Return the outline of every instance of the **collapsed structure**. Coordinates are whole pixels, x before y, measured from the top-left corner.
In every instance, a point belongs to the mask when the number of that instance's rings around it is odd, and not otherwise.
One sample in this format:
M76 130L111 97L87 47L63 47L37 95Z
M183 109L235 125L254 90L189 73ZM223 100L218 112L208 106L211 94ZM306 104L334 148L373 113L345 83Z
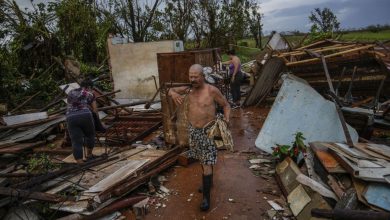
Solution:
M195 63L213 67L221 60L218 49L183 51L180 43L168 41L160 43L154 42L152 47L146 43L124 44L119 39L108 39L111 67L110 82L114 84L114 91L105 93L95 88L100 114L108 128L107 133L97 133L95 153L101 157L80 166L75 166L64 124L64 109L61 104L65 95L70 89L78 87L77 76L81 70L69 60L64 65L71 75L75 76L75 82L61 86L59 95L50 103L37 111L3 117L3 123L0 127L0 153L4 162L0 176L1 206L6 206L16 200L49 202L51 209L73 214L67 215L62 219L95 219L131 205L139 215L144 215L148 197L139 195L127 197L138 187L147 183L153 188L150 180L158 176L160 172L183 159L181 153L188 141L186 129L187 123L185 105L176 107L166 94L169 89L176 86L188 85L187 69ZM352 214L358 219L389 219L390 171L390 148L383 144L375 144L361 137L370 137L371 128L389 128L388 116L377 107L379 103L390 97L389 77L390 61L389 47L385 44L379 44L325 40L294 49L279 35L274 35L265 51L257 59L257 81L244 102L245 106L259 105L271 96L277 96L255 143L258 148L272 154L272 147L278 144L287 144L292 134L302 131L306 138L306 149L301 158L285 158L276 165L275 177L294 216L298 219L311 219L315 216L347 220ZM229 97L225 74L215 84L225 95ZM44 152L54 157L35 159L30 154ZM168 194L168 190L161 185L157 189L161 194ZM133 55L141 48L145 48L136 60ZM40 160L36 167L31 159ZM17 112L24 106L19 106L12 112ZM144 64L139 64L138 59L143 59ZM22 160L29 157L29 164ZM104 79L100 76L96 81Z

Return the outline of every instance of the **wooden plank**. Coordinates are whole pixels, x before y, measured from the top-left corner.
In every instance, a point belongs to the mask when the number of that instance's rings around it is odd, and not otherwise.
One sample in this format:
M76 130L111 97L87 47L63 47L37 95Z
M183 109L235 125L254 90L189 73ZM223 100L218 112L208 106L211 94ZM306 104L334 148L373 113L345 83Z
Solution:
M364 46L352 49L339 52L331 54L324 56L324 58L329 58L339 56L346 54L363 50L369 49L375 46L373 45L367 45L365 46ZM305 64L313 62L320 61L320 58L312 58L310 59L303 60L292 62L286 63L286 66L293 66L298 65Z
M126 178L133 174L138 169L142 166L147 162L150 161L147 159L145 160L132 160L130 161L124 166L99 182L90 188L86 191L84 192L100 192L106 190L117 182L121 181Z
M327 178L328 176L328 184L335 193L336 194L338 198L342 198L345 193L343 189L340 186L337 181L332 175L328 175Z
M103 147L94 147L93 150L93 155L100 156L104 154L105 152L105 148ZM70 154L70 155L63 159L62 161L65 163L76 163L76 159L75 161L73 154ZM86 159L85 156L86 155L83 155L83 159Z
M284 209L284 208L280 206L280 205L275 202L271 200L266 201L268 202L268 203L274 210L279 211L283 211Z
M390 159L390 147L385 145L377 144L375 144L369 143L367 147L369 149Z
M316 218L316 219L321 218L340 220L352 220L350 219L357 220L389 220L390 218L390 213L384 212L378 212L363 210L340 209L327 210L315 208L311 211L312 216Z
M325 143L324 145L331 149L341 153L346 156L353 157L357 159L361 159L372 160L374 159L365 153L355 148L350 148L348 145L340 143L331 143L329 144Z
M296 178L296 180L300 183L309 187L313 190L326 197L336 199L334 200L338 201L338 197L330 190L321 184L312 179L308 177L303 174L299 174Z
M345 157L336 152L332 152L333 156L335 156L336 160L352 175L357 178L362 179L367 181L386 182L385 177L385 176L390 175L390 163L383 161L381 163L385 167L375 168L370 168L358 167L357 163L354 163L349 160Z
M133 156L143 151L147 150L145 147L144 149L138 148L134 148L129 150L121 152L119 155L119 159L117 160L112 161L109 163L102 164L98 166L91 168L91 170L98 171L107 167L118 162L119 161L131 158Z
M371 150L368 148L368 144L366 143L355 143L355 145L354 146L361 151L373 157L381 159L388 160L390 161L390 158L388 158L384 156L383 155Z

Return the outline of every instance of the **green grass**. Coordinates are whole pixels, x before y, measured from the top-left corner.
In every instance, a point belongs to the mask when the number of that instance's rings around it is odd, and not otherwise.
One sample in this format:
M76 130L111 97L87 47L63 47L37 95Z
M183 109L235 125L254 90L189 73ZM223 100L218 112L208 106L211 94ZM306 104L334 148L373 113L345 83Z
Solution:
M340 40L349 41L383 41L390 40L390 30L383 30L385 31L380 31L375 33L373 32L366 31L356 32L352 32L346 33L342 35Z

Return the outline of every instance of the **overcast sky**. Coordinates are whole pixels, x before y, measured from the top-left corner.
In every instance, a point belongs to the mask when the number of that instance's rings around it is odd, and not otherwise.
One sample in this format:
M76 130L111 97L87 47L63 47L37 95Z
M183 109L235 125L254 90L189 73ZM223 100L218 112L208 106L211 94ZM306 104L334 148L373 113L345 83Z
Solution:
M297 30L305 32L310 31L310 25L308 17L314 8L321 8L328 7L335 13L343 29L348 28L358 28L365 27L372 24L390 24L390 0L261 0L260 3L261 7L261 11L264 15L263 27L265 32L268 32L274 30L279 31L290 31Z
M341 24L341 28L358 28L365 27L372 24L390 24L390 0L257 0L260 4L261 8L261 12L264 16L263 21L263 27L266 34L273 30L280 32L283 31L291 31L298 30L304 32L310 31L310 25L308 17L315 7L322 8L327 7L331 9L336 15ZM22 8L31 7L30 0L16 0L21 7ZM35 3L42 2L48 2L44 0L34 0Z

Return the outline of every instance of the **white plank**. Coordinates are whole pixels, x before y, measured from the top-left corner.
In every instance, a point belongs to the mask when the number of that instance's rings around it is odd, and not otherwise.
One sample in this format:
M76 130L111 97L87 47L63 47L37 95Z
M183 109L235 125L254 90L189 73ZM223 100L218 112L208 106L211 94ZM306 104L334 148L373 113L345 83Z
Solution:
M8 125L12 125L24 123L48 118L48 116L47 112L39 112L35 113L31 113L18 115L4 116L3 119L7 126Z
M142 160L132 160L126 165L112 174L108 176L90 188L86 191L84 192L100 192L105 190L116 183L126 178L131 175L139 168L149 161L149 159L146 159Z
M313 190L326 197L336 199L334 200L338 201L338 197L330 190L328 189L324 186L319 183L308 177L303 174L299 174L296 178L296 180L300 183L309 187Z
M271 163L272 161L268 159L259 158L257 159L252 159L248 161L252 164L267 163Z
M284 209L284 208L280 206L280 205L275 202L271 200L269 200L267 201L272 208L277 211L283 211Z

